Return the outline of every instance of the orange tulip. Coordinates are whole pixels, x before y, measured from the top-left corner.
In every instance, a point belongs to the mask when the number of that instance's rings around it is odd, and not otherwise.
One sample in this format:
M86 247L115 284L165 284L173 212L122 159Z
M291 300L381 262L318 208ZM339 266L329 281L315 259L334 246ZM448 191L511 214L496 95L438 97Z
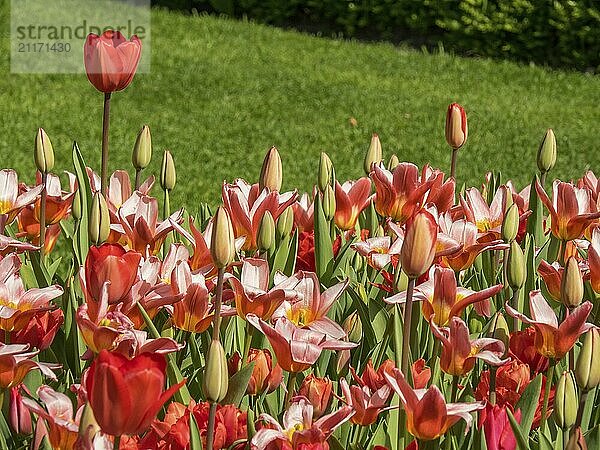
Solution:
M434 321L430 321L430 326L433 333L442 343L442 349L440 361L440 367L446 373L456 376L460 376L465 375L473 369L476 359L480 359L492 366L499 366L508 361L501 359L505 351L504 344L499 340L491 338L483 338L471 340L469 334L469 329L463 320L458 317L452 317L449 328L438 328Z
M46 211L45 215L46 225L52 225L57 224L69 214L72 204L75 192L66 192L61 190L61 183L59 177L53 174L47 174L46 189L47 193L46 204ZM34 217L39 223L41 207L41 199L38 199L35 204L34 211ZM38 186L41 182L41 175L38 171L37 176Z
M56 376L52 371L61 367L60 365L36 362L32 358L38 355L39 351L27 351L30 345L24 344L13 344L7 345L0 343L0 389L6 389L21 384L25 376L32 370L40 370L41 373L51 379L56 380Z
M85 383L89 402L97 422L103 432L115 436L139 434L147 430L164 403L184 384L185 380L164 391L166 362L165 357L159 354L145 353L137 356L130 360L118 353L112 353L102 350L90 367Z
M427 272L432 265L436 252L438 226L434 216L425 210L421 210L408 221L406 227L406 232L400 255L402 270L406 273L409 278L416 278Z
M258 349L250 348L246 364L255 363L246 392L249 395L260 395L264 393L270 393L277 389L282 382L283 378L282 370L278 363L273 364L271 353L268 349ZM228 361L229 371L229 375L232 376L240 370L241 360L241 356L236 351Z
M590 244L588 248L588 263L589 269L590 281L592 288L596 293L600 293L600 228L595 228L592 233L591 240Z
M446 141L453 149L457 149L463 146L467 139L468 133L467 117L464 109L459 103L453 103L448 106L446 118L445 133Z
M561 285L564 272L564 268L557 262L550 264L544 260L541 260L537 270L539 275L542 277L548 293L553 300L560 301L561 295Z
M90 33L87 37L84 47L84 60L87 77L94 87L101 92L110 93L125 89L130 83L135 75L141 54L141 42L135 34L129 41L118 31L107 30L100 36Z
M336 180L335 191L335 199L336 207L334 219L336 225L343 230L350 230L354 228L360 214L369 204L371 200L371 182L368 178L364 177L354 181L346 181L342 186Z
M535 327L535 347L539 354L550 359L560 360L570 351L580 336L594 326L586 322L593 306L588 300L570 312L563 322L559 325L556 314L539 291L531 291L530 296L530 303L531 319L514 309L510 305L506 305L506 310L509 315Z
M592 201L590 189L586 188L577 188L572 184L556 180L553 184L553 201L550 200L540 183L536 181L536 190L539 197L549 211L551 218L551 229L554 236L560 240L567 241L579 238L587 227L595 220L600 218L600 212L597 212L595 205Z
M484 408L486 404L482 402L468 403L446 403L442 394L436 386L432 386L425 391L412 389L400 370L395 368L389 373L384 374L391 388L398 394L406 412L407 426L408 431L415 437L422 440L433 440L443 435L457 422L462 418L467 424L467 432L472 422L472 417L470 413Z
M386 384L374 391L367 386L359 386L355 385L349 386L346 380L342 378L340 381L340 386L344 395L346 403L354 409L355 413L350 419L352 423L364 426L368 426L372 424L377 420L378 416L384 409L387 405L388 400L392 391L389 385Z
M322 416L330 405L332 398L332 391L333 383L326 377L322 378L314 376L312 373L306 377L305 377L298 391L298 395L307 398L313 407L313 414L316 419Z

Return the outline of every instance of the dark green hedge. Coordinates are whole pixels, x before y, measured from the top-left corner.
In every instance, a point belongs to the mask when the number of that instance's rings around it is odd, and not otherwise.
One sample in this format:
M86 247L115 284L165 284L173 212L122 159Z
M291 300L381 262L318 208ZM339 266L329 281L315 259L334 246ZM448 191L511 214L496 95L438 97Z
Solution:
M532 61L539 64L597 71L600 67L600 2L595 0L338 0L157 0L153 3L173 8L214 12L239 17L244 16L260 22L281 26L290 26L327 35L333 34L348 37L371 38L435 47L441 43L445 49L471 55L508 58L523 61Z

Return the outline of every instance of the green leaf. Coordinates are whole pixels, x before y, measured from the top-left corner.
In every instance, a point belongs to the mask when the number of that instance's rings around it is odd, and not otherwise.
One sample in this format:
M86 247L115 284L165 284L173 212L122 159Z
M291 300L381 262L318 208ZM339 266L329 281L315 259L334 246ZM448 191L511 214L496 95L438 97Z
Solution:
M530 189L529 208L532 212L527 221L527 232L534 236L535 242L538 247L541 247L544 241L544 228L543 209L542 204L537 194L535 186L538 177L535 175L532 181Z
M330 228L323 211L320 195L316 195L314 203L314 232L315 260L316 272L322 282L325 274L327 271L328 266L334 259L332 243L330 233Z
M524 391L516 405L515 410L521 410L521 421L520 428L524 436L529 436L535 413L539 400L542 383L542 375L538 374L529 384Z
M598 425L597 425L585 434L584 436L589 449L596 449L600 448L600 424Z
M202 443L199 430L194 415L190 414L189 428L190 430L190 450L202 450Z
M89 180L86 170L86 165L76 142L74 142L72 152L73 165L80 193L79 197L81 204L81 218L76 225L73 242L75 254L78 260L79 266L84 264L89 248L88 227L88 205L90 205L92 196Z
M509 420L512 429L514 434L517 441L517 448L520 450L530 450L527 439L523 434L521 429L514 416L508 407L506 410ZM537 401L536 404L537 406Z
M228 391L224 399L220 403L224 405L229 404L239 405L245 393L252 374L255 363L253 362L245 366L230 378Z

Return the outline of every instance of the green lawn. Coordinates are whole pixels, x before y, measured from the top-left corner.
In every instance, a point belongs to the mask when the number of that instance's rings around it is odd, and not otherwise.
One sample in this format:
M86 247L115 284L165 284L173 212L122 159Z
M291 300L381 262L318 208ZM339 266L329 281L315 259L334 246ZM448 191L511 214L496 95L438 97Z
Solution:
M447 55L428 55L383 44L370 44L323 39L258 25L210 17L193 17L157 10L152 13L152 73L137 76L129 88L114 95L111 137L111 168L130 167L130 152L138 129L146 122L152 129L155 153L151 169L157 173L163 147L174 151L179 181L173 195L173 205L182 204L194 210L198 201L217 202L221 181L241 177L256 180L264 152L273 144L280 149L284 164L285 187L311 188L321 150L330 153L340 179L362 176L362 159L373 131L380 133L386 159L394 151L403 160L449 168L449 153L443 137L445 110L450 101L458 101L468 109L470 140L460 154L459 180L479 186L486 170L501 170L521 185L531 178L538 143L547 127L554 127L558 139L559 157L555 175L575 178L587 167L597 168L600 161L598 146L600 110L600 78L580 73L555 72L503 62L468 59ZM8 38L4 28L0 42L0 160L3 167L16 167L29 181L33 172L32 147L36 127L45 127L57 151L57 170L68 169L71 140L77 140L89 164L99 168L101 97L83 75L18 75L9 73ZM350 127L349 118L356 117L359 126ZM0 6L3 17L7 6Z

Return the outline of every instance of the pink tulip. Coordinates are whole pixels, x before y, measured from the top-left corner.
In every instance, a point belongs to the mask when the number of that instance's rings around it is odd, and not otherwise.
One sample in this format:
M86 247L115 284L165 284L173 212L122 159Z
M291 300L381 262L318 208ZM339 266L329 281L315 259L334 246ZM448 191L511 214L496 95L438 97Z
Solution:
M84 47L84 59L86 72L89 80L96 89L106 94L125 89L130 83L135 75L141 54L141 42L135 34L129 41L119 31L107 30L100 36L90 33L87 37Z
M6 389L21 384L25 376L32 370L38 370L47 377L53 380L57 379L53 371L61 367L59 365L40 362L33 359L39 354L39 351L27 351L30 345L24 344L11 344L7 345L0 343L0 389Z
M535 347L539 354L550 359L561 360L573 347L580 336L595 325L586 322L593 306L588 300L571 311L560 326L556 314L539 291L531 291L530 296L530 303L531 319L524 315L507 304L506 309L507 313L525 323L535 327Z
M292 204L292 207L294 215L294 224L299 232L305 231L309 232L313 230L314 224L314 203L311 197L307 193L303 193L296 202Z
M282 317L275 322L275 327L271 326L252 313L245 317L251 324L263 332L271 344L279 365L288 372L301 372L307 369L316 362L323 350L345 350L357 347L354 343L332 339L322 333L308 329L298 328L290 321L286 317Z
M334 218L335 223L341 230L350 230L354 228L360 214L369 204L372 198L371 193L371 182L368 178L364 177L354 181L346 181L342 186L336 180L335 193L336 208Z
M506 186L500 186L496 192L492 201L489 206L478 189L474 188L470 188L465 191L465 195L460 200L462 209L465 216L468 221L475 224L480 233L492 232L497 240L500 236L501 229L504 216L505 206L507 201L507 197L513 195ZM528 214L522 214L519 219L525 220Z
M515 450L517 447L517 443L509 421L507 410L508 406L502 406L486 404L486 418L483 425L487 447L488 450ZM518 424L521 420L521 409L513 414Z
M354 243L351 247L358 253L366 258L369 265L370 265L379 271L391 263L395 266L398 262L403 242L403 238L398 238L394 240L389 236L384 236L382 237L375 237Z
M595 228L592 233L591 240L590 244L588 248L588 261L590 280L592 288L596 293L600 293L600 228Z
M20 192L17 173L11 169L4 169L0 171L0 215L7 215L6 224L10 224L21 210L26 206L33 204L41 193L43 186L39 185L31 189Z

